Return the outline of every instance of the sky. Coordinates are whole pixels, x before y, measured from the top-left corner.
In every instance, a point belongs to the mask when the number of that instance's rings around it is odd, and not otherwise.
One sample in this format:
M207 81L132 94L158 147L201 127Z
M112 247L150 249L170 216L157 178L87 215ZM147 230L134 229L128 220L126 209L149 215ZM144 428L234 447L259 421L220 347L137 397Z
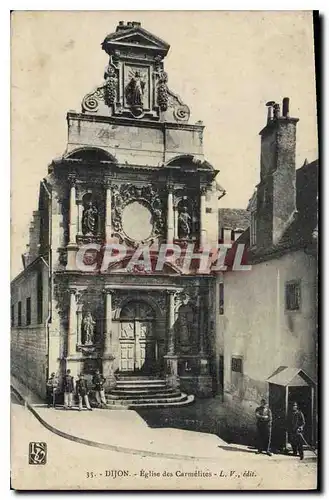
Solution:
M66 149L67 133L66 113L70 110L80 111L82 98L103 81L103 71L109 60L100 45L107 34L114 32L118 21L139 21L145 29L169 43L171 48L164 62L170 89L179 95L191 110L190 124L202 119L205 125L204 140L205 157L219 172L217 179L228 193L220 202L221 207L245 208L259 180L260 156L260 131L266 123L266 102L272 100L281 103L283 97L290 97L290 115L300 119L297 128L296 167L301 166L306 158L311 161L317 158L317 127L312 13L303 11L230 12L222 11L164 11L160 12L142 11L126 12L110 11L49 11L16 12L12 15L11 134L11 249L12 259L11 272L14 277L22 268L21 255L25 250L33 210L37 210L39 183L47 174L47 167L53 158L62 155Z

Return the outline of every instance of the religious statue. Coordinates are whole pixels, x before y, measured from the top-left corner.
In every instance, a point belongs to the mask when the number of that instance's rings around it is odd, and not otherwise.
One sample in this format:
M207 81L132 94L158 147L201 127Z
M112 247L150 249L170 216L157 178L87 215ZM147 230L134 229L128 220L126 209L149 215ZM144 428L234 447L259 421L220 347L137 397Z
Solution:
M98 213L96 206L94 206L92 202L89 202L88 206L84 209L82 220L82 230L84 235L92 234L92 235L96 234L97 231Z
M188 212L188 208L185 206L183 206L180 213L179 212L178 221L178 238L181 239L186 239L190 237L191 236L192 228L192 219L189 213Z
M134 107L143 107L143 97L145 86L145 82L142 78L141 73L138 69L133 75L130 80L125 89L125 94L128 105Z
M94 334L96 322L95 322L90 311L88 311L84 317L82 321L82 326L84 334L84 345L92 345L94 340Z

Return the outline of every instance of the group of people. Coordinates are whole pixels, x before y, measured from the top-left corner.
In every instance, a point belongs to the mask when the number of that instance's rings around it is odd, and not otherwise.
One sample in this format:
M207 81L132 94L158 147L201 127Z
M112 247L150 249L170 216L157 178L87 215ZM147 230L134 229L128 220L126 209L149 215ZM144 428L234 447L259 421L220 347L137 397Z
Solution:
M83 402L89 412L93 409L90 404L89 397L90 390L86 379L85 378L83 373L80 373L76 382L71 374L70 368L68 369L63 378L61 384L53 371L47 382L47 401L48 407L56 407L56 397L61 391L64 396L64 409L67 410L73 408L74 398L75 394L78 399L79 412L83 409ZM98 407L106 407L106 402L104 386L106 380L98 368L92 378L93 389Z
M272 427L272 413L265 399L261 399L261 405L255 410L258 439L258 449L257 453L265 452L268 456L272 456L271 449ZM298 405L295 401L292 405L292 410L287 423L288 438L292 447L293 455L299 455L301 461L304 459L304 452L303 445L305 441L303 434L305 423L305 418L303 413L298 407Z

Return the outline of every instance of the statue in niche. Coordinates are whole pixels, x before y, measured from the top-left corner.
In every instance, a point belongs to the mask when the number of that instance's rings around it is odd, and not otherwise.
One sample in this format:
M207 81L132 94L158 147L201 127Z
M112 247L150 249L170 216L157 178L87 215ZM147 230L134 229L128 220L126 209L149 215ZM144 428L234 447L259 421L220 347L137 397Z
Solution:
M82 220L82 230L84 235L86 235L90 234L95 235L97 231L98 214L98 210L96 206L90 201L87 206L84 210Z
M145 86L145 82L142 78L141 72L137 69L132 75L130 80L125 89L125 94L128 105L134 107L143 107L143 98Z
M191 236L192 230L192 218L188 211L188 210L187 206L183 206L179 214L178 219L178 238L181 239L187 239Z
M94 339L95 326L96 324L95 320L94 320L90 311L89 310L83 318L82 323L82 328L84 335L84 345L93 345Z

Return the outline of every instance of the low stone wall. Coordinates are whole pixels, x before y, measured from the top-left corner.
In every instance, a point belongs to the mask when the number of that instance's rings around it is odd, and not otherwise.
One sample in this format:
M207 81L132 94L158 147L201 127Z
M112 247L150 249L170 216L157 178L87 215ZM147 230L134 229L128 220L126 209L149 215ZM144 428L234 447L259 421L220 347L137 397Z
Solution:
M12 374L20 380L32 390L36 392L40 397L45 398L46 394L47 363L46 332L46 327L42 325L19 328L13 328L11 331L11 368Z

